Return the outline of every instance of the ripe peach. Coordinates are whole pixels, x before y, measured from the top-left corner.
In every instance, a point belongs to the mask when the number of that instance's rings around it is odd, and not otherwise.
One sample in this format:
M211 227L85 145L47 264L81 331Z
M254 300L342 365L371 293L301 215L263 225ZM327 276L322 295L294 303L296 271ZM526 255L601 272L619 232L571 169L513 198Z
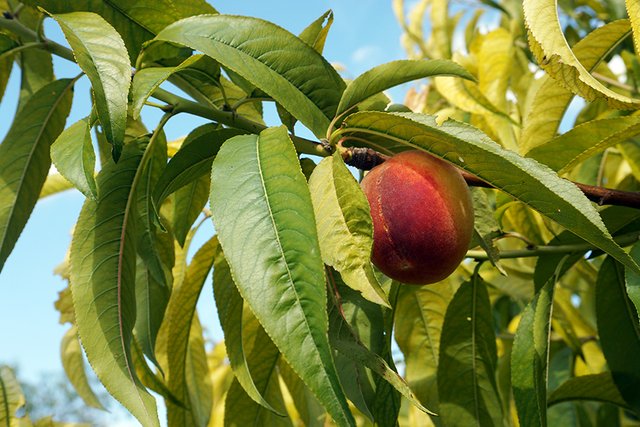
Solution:
M461 175L454 166L423 151L413 150L400 153L370 171L362 181L362 187L370 205L374 231L372 261L381 271L391 278L407 284L429 284L442 280L450 275L463 259L472 237L474 216L469 188Z

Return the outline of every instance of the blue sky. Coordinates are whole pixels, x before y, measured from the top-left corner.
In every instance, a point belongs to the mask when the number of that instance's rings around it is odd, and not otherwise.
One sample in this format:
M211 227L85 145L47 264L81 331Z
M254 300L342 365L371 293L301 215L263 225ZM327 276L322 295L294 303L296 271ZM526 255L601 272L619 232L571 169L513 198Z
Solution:
M60 325L53 305L59 291L66 286L52 271L63 259L70 242L71 231L83 202L83 196L74 189L40 201L0 275L0 363L19 365L22 377L34 381L40 378L42 373L62 370L59 353L60 340L68 327ZM390 0L367 0L302 2L290 0L267 1L249 0L220 0L211 2L220 12L255 16L274 22L297 34L307 25L329 9L334 11L335 19L326 44L325 57L330 61L345 66L344 77L351 78L380 63L403 58L404 54L400 44L400 30L392 11ZM19 85L19 72L15 68L0 107L0 138L4 138L14 113ZM221 335L208 281L198 307L202 323L209 331L211 338L220 339ZM67 126L89 113L88 80L84 78L77 83L72 114L67 121ZM165 129L169 139L176 139L204 121L186 116L171 120ZM57 77L71 77L78 73L78 67L63 60L56 60L55 64ZM63 43L62 34L52 21L48 19L45 29L48 37ZM148 111L143 116L151 128L160 114ZM200 230L201 242L214 231L209 222L207 228ZM391 92L397 102L402 102L400 90Z

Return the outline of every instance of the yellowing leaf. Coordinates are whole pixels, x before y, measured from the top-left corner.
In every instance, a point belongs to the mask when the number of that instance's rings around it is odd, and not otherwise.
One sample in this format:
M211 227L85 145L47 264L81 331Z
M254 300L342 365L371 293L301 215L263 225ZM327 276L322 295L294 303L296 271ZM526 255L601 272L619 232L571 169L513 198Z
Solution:
M636 55L640 55L640 2L633 0L627 0L625 1L627 12L630 18L633 34L633 38Z

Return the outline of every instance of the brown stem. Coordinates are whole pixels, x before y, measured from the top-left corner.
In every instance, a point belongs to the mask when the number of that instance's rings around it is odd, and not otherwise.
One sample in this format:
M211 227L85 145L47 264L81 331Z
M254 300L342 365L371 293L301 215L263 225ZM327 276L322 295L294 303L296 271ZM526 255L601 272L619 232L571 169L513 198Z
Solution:
M619 190L573 182L585 195L588 199L600 205L614 205L623 206L640 209L640 192L632 192ZM348 147L343 152L343 158L348 165L364 170L369 170L387 160L389 156L381 154L370 148ZM469 186L489 188L494 188L492 185L473 175L465 171L459 170Z

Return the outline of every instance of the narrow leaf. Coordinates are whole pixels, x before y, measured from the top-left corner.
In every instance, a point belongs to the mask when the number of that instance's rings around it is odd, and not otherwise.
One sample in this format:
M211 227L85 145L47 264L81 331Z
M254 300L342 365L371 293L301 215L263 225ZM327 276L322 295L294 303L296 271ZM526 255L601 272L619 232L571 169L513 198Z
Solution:
M554 288L556 277L552 277L540 290L523 312L514 339L511 357L511 379L513 390L513 394L521 427L536 426L545 427L547 423L547 381L550 331Z
M527 156L547 165L560 174L565 173L588 158L628 139L640 133L640 116L628 116L594 120L579 125L546 143L534 148L528 152Z
M344 163L340 154L336 152L333 156L325 158L316 166L309 180L309 184L317 225L318 236L322 258L324 262L339 271L347 285L362 293L363 297L375 303L390 307L387 297L376 278L370 261L373 242L373 228L367 200L355 179Z
M448 306L442 329L437 375L438 393L440 402L439 413L445 426L502 426L502 409L496 381L497 355L496 344L490 300L485 284L478 276L474 276L471 281L462 284Z
M630 270L626 269L626 275L625 279L627 295L634 305L637 313L639 314L639 320L640 318L640 274L637 273ZM637 262L640 260L640 243L636 243L631 249L630 254Z
M52 143L64 129L65 122L71 108L73 80L63 79L51 83L43 88L33 96L16 116L13 123L0 147L0 271L11 252L35 205L48 174L51 163L49 151Z
M633 0L626 0L625 3L628 14L631 22L631 26L633 31L633 40L636 54L640 54L640 3Z
M298 38L274 24L255 18L226 15L205 15L185 19L169 26L159 33L156 39L184 45L204 53L239 75L271 96L318 137L323 137L329 124L329 120L335 115L340 96L344 88L344 83L332 66L311 47Z
M547 404L549 406L568 401L584 400L610 403L626 409L631 409L624 400L617 389L610 372L604 372L599 374L585 375L572 378L563 383L550 394Z
M185 375L191 408L191 412L196 426L200 426L205 427L209 425L209 420L211 416L213 403L213 394L212 385L209 376L209 370L202 327L199 319L197 313L195 313L191 324L185 371Z
M86 117L73 124L63 131L54 142L51 147L51 159L57 170L70 182L87 197L95 199L97 196L97 190L94 175L96 157L93 148L90 131L91 127L90 118Z
M67 377L73 386L75 390L82 399L86 405L100 409L104 409L102 405L89 384L85 369L85 364L80 343L78 339L76 326L72 326L64 335L61 344L61 361Z
M454 76L473 81L476 79L465 68L450 60L397 60L377 66L365 72L349 83L342 96L336 114L342 113L373 95L403 83L432 76Z
M226 349L230 364L236 379L250 398L272 412L277 412L261 395L254 382L250 372L243 344L243 301L233 280L229 266L219 245L217 245L214 257L213 291L219 319L224 335Z
M574 93L590 101L600 98L605 99L611 108L624 109L635 109L640 108L640 100L631 98L617 93L607 87L599 81L582 65L569 46L562 32L555 0L524 0L523 5L525 20L530 33L529 41L531 48L538 62L546 72Z
M289 364L310 388L339 426L355 425L339 383L327 337L328 320L325 281L311 199L305 178L301 171L295 150L285 127L264 130L259 136L237 136L227 141L220 150L212 166L211 205L214 223L223 249L239 291Z
M159 334L164 335L166 342L170 343L167 348L167 360L166 375L168 379L168 387L175 396L183 402L191 402L187 385L186 368L190 332L197 302L204 284L213 264L217 240L214 236L201 246L197 251L187 269L183 283L177 282L172 293ZM168 417L170 425L190 425L192 414L183 408L168 404Z
M66 191L74 188L74 185L61 175L56 173L47 175L45 182L42 187L39 195L39 199L40 199Z
M135 177L142 157L142 151L139 143L133 142L126 145L121 158L117 164L110 162L102 170L97 178L99 197L96 201L89 199L85 202L76 225L71 246L71 286L79 335L89 361L98 377L112 395L117 399L145 426L158 426L155 401L139 382L131 362L130 345L135 318L135 273L136 251L135 216L133 198Z
M123 146L127 119L127 111L128 95L131 79L131 65L125 45L119 33L106 21L100 15L90 12L75 12L67 14L52 15L63 31L68 42L73 50L78 64L90 80L93 92L97 114L107 139L112 144L114 160L118 159Z
M477 129L464 123L448 120L438 127L433 117L419 114L364 112L352 115L345 120L345 126L340 130L342 134L357 136L367 141L375 148L385 147L385 151L391 153L409 148L422 149L440 157L475 175L522 202L608 253L633 270L640 271L638 265L613 240L592 204L575 185L559 177L547 167L531 159L524 158L511 151L502 148Z
M640 354L640 328L638 314L633 304L627 295L622 265L607 257L601 266L596 283L595 297L598 332L602 348L614 382L623 398L636 413L640 413L640 367L637 362L636 354Z

